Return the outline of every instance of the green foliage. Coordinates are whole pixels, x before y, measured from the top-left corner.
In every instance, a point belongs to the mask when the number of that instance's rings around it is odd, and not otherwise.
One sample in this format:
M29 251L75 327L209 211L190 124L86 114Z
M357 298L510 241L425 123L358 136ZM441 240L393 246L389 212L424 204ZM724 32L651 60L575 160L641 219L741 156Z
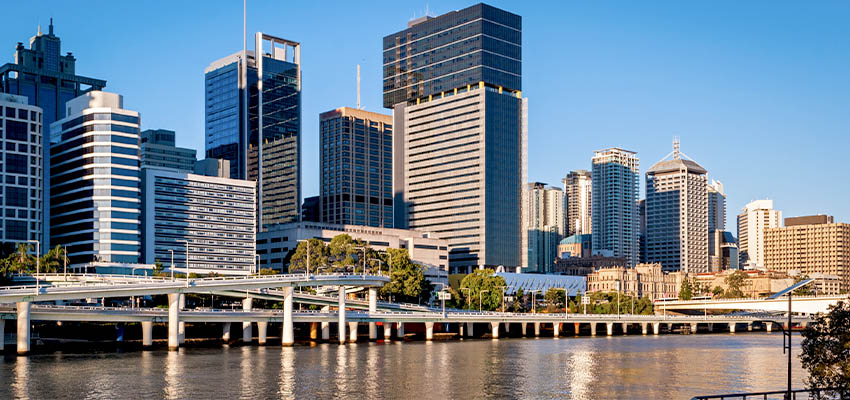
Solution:
M587 305L587 314L616 314L618 310L617 307L617 292L594 292L584 294L590 297L590 304ZM620 293L619 298L619 314L631 314L633 309L635 314L652 315L654 312L652 301L646 297L639 298L624 293ZM579 305L581 309L583 313L583 306Z
M299 242L289 260L289 272L305 271L309 263L310 272L314 273L327 268L330 251L323 241L314 238L303 242Z
M480 309L490 311L500 309L502 304L502 288L499 286L506 286L504 277L494 275L494 270L490 269L479 269L463 278L460 285L459 295L462 297L463 308L475 310Z
M550 288L544 295L544 301L546 302L548 311L553 312L557 311L559 309L564 307L566 299L565 291L555 288Z
M807 285L793 291L792 295L797 296L806 296L815 295L816 292L812 284ZM804 280L810 279L808 275L799 274L794 280L794 285Z
M718 286L716 286L712 291L713 298L714 297L723 297L724 295L724 290L722 287Z
M746 280L748 276L746 272L739 270L727 276L724 280L727 287L723 296L725 298L744 298L743 288Z
M518 313L527 311L526 300L526 296L523 289L519 288L515 294L514 299L510 304L507 311L514 312Z
M337 268L346 268L355 264L355 257L357 250L355 241L348 234L341 234L334 237L329 244L329 253L333 266Z
M818 314L802 333L803 339L801 343L802 352L800 358L803 366L808 372L807 384L809 388L844 388L840 398L846 398L850 393L847 388L850 388L850 302L841 301L830 307L829 312L825 314ZM839 393L831 392L815 392L814 399L831 399L839 397Z
M271 268L261 268L259 272L260 275L274 275L278 273L277 271Z
M688 300L692 299L695 288L693 283L690 278L685 278L682 283L678 296L680 300Z
M430 281L426 280L424 274L424 267L423 267L411 261L407 249L395 249L389 248L385 254L380 255L376 254L376 260L380 260L387 265L392 265L391 281L382 287L379 293L383 299L392 299L403 302L418 303L422 300L429 300L433 288Z

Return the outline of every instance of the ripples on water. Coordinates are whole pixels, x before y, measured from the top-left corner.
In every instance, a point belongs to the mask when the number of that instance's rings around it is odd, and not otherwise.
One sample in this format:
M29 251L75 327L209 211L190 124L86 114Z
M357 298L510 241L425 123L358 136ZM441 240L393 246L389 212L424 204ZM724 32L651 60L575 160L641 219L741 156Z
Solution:
M163 350L97 354L50 353L24 357L7 356L0 364L0 398L81 398L104 399L133 398L459 398L688 399L695 395L748 391L783 390L785 383L786 357L782 352L782 335L759 334L725 335L718 334L575 338L551 338L392 343L322 344L316 346L192 348L171 352ZM794 353L795 385L801 387L803 372Z

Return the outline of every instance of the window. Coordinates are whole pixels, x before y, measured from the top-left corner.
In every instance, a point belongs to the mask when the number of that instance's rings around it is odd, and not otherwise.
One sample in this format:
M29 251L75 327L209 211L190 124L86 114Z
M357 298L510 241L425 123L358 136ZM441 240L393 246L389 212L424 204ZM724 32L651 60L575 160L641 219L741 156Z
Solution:
M6 120L6 138L12 140L27 141L28 135L27 128L27 123L18 121L14 121Z
M27 170L27 156L18 154L7 154L5 162L5 173L26 174Z
M27 188L11 187L7 187L6 191L5 200L5 206L10 207L27 207Z
M27 240L27 225L26 221L8 220L6 222L6 238L12 240Z

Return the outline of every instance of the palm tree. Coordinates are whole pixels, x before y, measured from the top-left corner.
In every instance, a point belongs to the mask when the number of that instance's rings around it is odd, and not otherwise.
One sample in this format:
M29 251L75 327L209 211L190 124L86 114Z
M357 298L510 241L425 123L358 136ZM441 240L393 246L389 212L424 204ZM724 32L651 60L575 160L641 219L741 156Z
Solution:
M12 272L31 272L34 268L34 257L29 254L32 249L31 245L27 243L18 243L17 250L14 254L14 260L11 266Z

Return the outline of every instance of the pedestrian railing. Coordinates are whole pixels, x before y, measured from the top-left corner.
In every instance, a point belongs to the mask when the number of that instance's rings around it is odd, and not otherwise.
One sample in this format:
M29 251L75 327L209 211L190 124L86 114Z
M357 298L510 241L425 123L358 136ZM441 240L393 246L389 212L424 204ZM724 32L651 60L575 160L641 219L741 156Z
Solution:
M773 391L761 392L735 393L715 395L695 396L690 400L733 400L737 399L746 400L754 400L761 399L765 400L772 399L795 400L802 400L819 398L822 399L842 399L840 400L850 399L850 388L826 388L822 389L797 389L789 391Z

